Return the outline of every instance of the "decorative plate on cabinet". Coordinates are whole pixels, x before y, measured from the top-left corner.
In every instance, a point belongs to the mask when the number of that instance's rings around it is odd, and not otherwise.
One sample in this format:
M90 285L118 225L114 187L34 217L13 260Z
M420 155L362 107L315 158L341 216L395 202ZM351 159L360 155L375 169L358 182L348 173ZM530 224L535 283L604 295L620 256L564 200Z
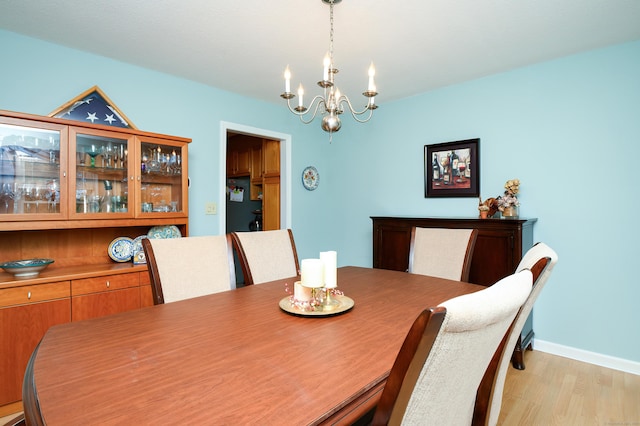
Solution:
M128 237L116 237L110 244L108 249L108 253L111 259L117 262L127 262L131 260L133 255L133 240Z
M142 244L142 240L148 238L147 235L141 235L133 239L133 264L146 264L146 259L144 251Z
M319 174L316 168L312 166L308 166L303 170L302 175L302 181L303 185L306 189L310 191L314 190L318 187L319 183Z
M183 237L178 227L174 225L169 225L167 226L156 226L150 229L147 235L148 238L157 239L179 238Z
M54 262L54 259L37 258L33 259L11 261L0 264L0 268L4 269L7 272L12 274L17 278L30 278L35 277L50 264Z

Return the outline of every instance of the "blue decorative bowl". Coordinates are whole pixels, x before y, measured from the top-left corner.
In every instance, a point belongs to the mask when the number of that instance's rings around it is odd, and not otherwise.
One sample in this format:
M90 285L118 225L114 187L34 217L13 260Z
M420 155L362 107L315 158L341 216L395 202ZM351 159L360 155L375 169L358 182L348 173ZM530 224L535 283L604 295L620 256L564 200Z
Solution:
M37 258L33 259L11 261L0 264L0 268L4 269L7 272L12 274L19 279L32 278L38 276L41 271L55 261L53 259Z

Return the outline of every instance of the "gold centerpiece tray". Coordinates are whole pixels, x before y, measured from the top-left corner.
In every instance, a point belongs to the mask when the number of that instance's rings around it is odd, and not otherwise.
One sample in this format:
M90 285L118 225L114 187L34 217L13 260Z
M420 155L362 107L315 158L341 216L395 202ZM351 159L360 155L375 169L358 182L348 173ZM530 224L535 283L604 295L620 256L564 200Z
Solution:
M291 296L287 296L280 300L279 305L282 310L292 315L308 317L322 317L338 315L342 314L350 310L354 307L354 300L344 295L336 295L332 297L334 303L329 307L321 305L317 306L312 309L304 309L294 304L291 299Z

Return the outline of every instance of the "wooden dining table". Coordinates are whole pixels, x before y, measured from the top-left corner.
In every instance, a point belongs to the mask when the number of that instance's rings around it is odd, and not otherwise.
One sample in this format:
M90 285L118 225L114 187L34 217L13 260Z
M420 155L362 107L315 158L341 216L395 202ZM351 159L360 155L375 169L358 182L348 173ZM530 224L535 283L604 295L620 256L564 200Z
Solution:
M338 271L338 288L355 303L352 309L339 315L310 317L293 315L282 310L278 304L292 289L297 277L244 287L220 293L99 318L50 327L33 354L26 372L23 400L27 424L67 425L152 424L281 425L350 424L374 408L402 343L412 323L421 311L457 296L481 290L483 286L396 271L357 267L340 267Z

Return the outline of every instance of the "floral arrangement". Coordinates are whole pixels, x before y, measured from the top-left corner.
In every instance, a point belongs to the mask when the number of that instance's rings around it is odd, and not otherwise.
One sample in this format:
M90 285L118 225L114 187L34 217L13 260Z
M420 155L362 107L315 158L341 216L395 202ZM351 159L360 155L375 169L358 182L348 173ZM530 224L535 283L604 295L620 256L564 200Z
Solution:
M519 193L519 189L520 183L519 179L511 179L506 182L504 186L505 190L503 195L497 198L498 208L501 212L508 208L520 205L517 195Z
M289 295L289 301L291 305L301 311L308 312L319 311L323 311L325 307L324 299L325 299L327 292L333 296L341 296L345 294L342 291L336 288L327 289L319 287L317 297L313 296L308 300L300 300L296 299L288 283L284 283L285 291Z

